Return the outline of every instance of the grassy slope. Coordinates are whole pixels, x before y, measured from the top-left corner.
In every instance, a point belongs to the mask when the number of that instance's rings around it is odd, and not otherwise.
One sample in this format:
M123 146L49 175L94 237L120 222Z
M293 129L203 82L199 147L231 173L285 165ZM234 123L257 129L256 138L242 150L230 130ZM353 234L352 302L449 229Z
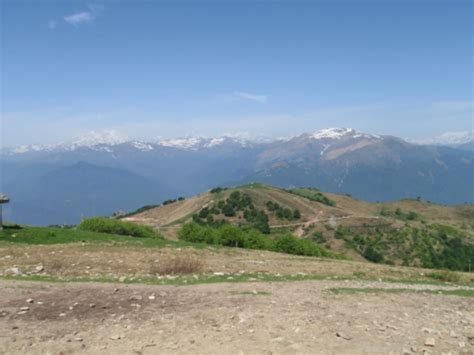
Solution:
M439 284L447 282L471 286L474 281L473 275L462 273L429 271L420 269L400 268L366 263L294 256L264 251L209 247L202 244L169 241L153 238L139 238L67 229L31 227L24 227L20 229L8 228L0 233L0 274L9 267L18 266L25 272L22 276L12 277L24 280L53 281L84 281L117 282L136 283L185 285L189 284L217 282L272 281L293 281L327 279L327 278L377 280L382 278L386 281L410 283L432 283ZM164 263L171 258L188 258L204 260L209 266L193 275L181 275L158 278L149 274L149 264L155 262ZM28 271L33 269L40 263L45 265L45 271L40 274ZM249 265L241 262L247 260L253 261ZM224 273L214 271L229 270ZM4 274L3 278L13 278Z
M474 241L474 205L443 206L421 201L407 200L385 203L371 203L353 198L349 196L324 193L327 197L336 202L336 206L331 206L305 198L282 189L259 184L251 184L223 191L217 194L205 193L187 200L156 208L135 216L130 220L159 227L166 236L173 237L181 224L190 220L193 214L198 212L204 207L225 199L236 190L251 197L256 208L266 211L273 233L289 232L301 237L313 237L315 231L324 237L323 245L337 252L342 253L355 260L365 260L362 254L370 243L385 255L385 261L397 264L416 265L429 265L420 256L443 246L434 240L435 245L431 251L427 250L430 236L438 232L430 226L437 224L442 224L454 227L457 235L461 235L466 240ZM265 205L267 201L277 202L282 206L293 210L298 209L301 213L301 219L296 221L287 221L276 218L275 214L268 211ZM380 212L384 208L392 212L399 208L405 213L416 212L419 217L415 220L408 220L391 216L381 216ZM368 235L367 240L360 245L353 241L355 235ZM242 218L239 214L235 217L227 218L220 216L232 223L243 223ZM410 251L413 243L418 243L417 252L405 258L406 251ZM335 233L338 229L348 232L343 238ZM312 190L298 189L301 194L312 194ZM413 235L419 232L424 235L421 242Z

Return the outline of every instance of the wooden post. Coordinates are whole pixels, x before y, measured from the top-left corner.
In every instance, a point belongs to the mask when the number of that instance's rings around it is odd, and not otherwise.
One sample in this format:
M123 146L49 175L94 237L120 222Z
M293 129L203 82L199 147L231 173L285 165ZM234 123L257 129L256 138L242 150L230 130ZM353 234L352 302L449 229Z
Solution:
M9 199L5 196L0 194L0 231L3 230L3 219L2 208L2 204L10 202L9 201Z

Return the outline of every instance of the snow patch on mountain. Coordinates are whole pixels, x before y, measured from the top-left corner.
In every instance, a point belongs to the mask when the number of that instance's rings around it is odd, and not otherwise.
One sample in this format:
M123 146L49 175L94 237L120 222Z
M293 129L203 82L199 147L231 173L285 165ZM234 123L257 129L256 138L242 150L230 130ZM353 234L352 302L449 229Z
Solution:
M316 140L328 139L337 140L348 137L355 138L381 138L378 136L365 133L359 132L351 128L326 128L328 129L323 129L315 132L310 135L310 137Z
M77 137L71 142L65 144L73 148L77 147L91 147L99 145L107 145L112 146L124 143L129 141L128 137L114 130L106 130L102 131L91 131L87 133Z
M440 145L455 146L467 143L474 140L474 131L462 131L460 132L447 132L435 137L414 141L415 143L429 145Z
M193 149L197 147L202 141L202 137L190 137L186 138L181 138L169 139L161 140L158 144L162 146L176 148L189 149Z

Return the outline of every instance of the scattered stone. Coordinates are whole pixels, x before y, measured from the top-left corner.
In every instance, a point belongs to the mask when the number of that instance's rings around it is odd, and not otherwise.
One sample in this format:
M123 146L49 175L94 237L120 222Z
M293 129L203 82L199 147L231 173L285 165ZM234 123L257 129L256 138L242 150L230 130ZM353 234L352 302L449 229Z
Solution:
M353 338L341 332L337 332L336 335L338 337L346 340L350 340Z
M34 300L31 298L30 298L25 301L28 303L34 303Z
M214 272L213 274L216 276L223 276L226 274L223 272Z
M115 288L113 291L113 293L117 293L119 290L119 288Z
M28 307L22 307L21 306L20 311L28 311L31 309Z
M434 347L436 345L436 341L435 338L431 337L429 338L427 338L424 343L425 346Z
M66 313L61 313L60 312L59 317L65 317L66 315Z
M6 269L4 272L5 275L18 276L22 275L23 274L21 270L20 269L16 267L11 267L13 268Z
M453 338L457 338L458 336L455 332L451 330L450 332L450 336Z
M128 299L131 300L135 301L138 300L142 300L142 296L140 295L133 295Z
M117 335L113 335L109 338L112 340L117 340L121 339L121 336Z
M74 341L81 342L83 341L83 338L79 337L76 337L74 340Z
M16 314L21 315L26 314L28 311L20 311Z
M148 299L151 300L155 300L156 296L155 298L155 295L152 295L148 296Z
M92 303L90 304L89 305L90 308L95 308L96 306L97 305Z
M36 273L40 273L40 272L44 271L44 267L43 265L39 265L35 267L35 271Z
M465 342L459 342L458 344L460 348L464 348L466 346Z
M122 276L119 278L119 282L125 282L126 281L126 277L124 276Z

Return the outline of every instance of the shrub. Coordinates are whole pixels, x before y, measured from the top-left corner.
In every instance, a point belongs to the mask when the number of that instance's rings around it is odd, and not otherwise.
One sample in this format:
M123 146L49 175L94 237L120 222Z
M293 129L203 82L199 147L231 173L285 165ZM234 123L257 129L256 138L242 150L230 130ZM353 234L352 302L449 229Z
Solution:
M184 225L178 233L179 239L191 242L204 242L210 244L217 244L232 247L239 247L253 249L269 250L274 251L298 255L313 256L320 256L335 257L330 252L308 239L299 239L291 235L287 235L279 237L274 240L269 238L256 229L243 229L227 223L215 228L207 226L203 226L193 222Z
M453 272L445 271L439 271L441 272L436 272L428 273L426 276L433 279L445 282L451 282L456 283L460 281L460 276L457 274Z
M293 212L293 219L299 219L301 218L301 214L299 210L297 209L296 208Z
M291 235L285 235L278 238L274 241L274 250L277 251L295 255L314 256L328 256L331 254L316 244L312 241L308 239L299 239Z
M223 214L227 217L232 217L236 216L236 213L232 205L230 204L226 204L223 208L222 210Z
M217 232L219 244L226 246L237 247L241 247L244 245L243 240L244 240L242 230L239 228L230 224L226 224L219 228Z
M336 206L336 202L320 192L318 189L312 188L306 188L302 189L298 188L296 189L292 189L286 190L289 192L296 195L303 197L312 201L318 202L332 207Z
M228 188L216 187L214 189L213 187L210 191L210 193L216 194L214 193L219 193L227 189Z
M160 206L161 205L155 204L153 205L148 205L141 207L134 211L126 214L122 216L118 217L121 218L132 216L146 211Z
M179 238L185 241L191 242L200 243L214 244L218 242L218 238L216 230L202 226L194 222L185 224L179 231L178 236Z
M266 250L271 250L273 245L273 244L272 240L258 232L258 231L252 229L247 232L243 241L243 248L253 249Z
M365 250L363 254L363 257L370 261L375 262L373 263L378 263L382 262L384 258L382 254L376 250L371 246L368 246Z
M152 238L163 238L160 234L154 231L151 227L143 226L130 222L100 217L95 217L88 219L84 220L78 227L79 230L84 230L88 231L112 234L122 235L135 237Z

